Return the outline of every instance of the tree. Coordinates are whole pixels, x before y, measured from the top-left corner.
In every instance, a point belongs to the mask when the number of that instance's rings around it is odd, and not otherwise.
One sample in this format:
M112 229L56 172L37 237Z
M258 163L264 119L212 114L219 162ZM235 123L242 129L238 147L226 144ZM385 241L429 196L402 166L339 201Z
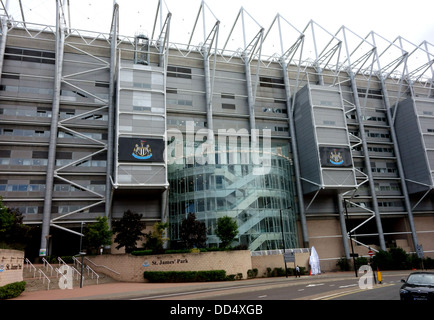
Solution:
M238 233L238 227L236 221L232 218L228 216L223 216L225 217L218 218L217 222L216 235L220 238L222 247L226 248L227 247L229 246L236 237Z
M136 249L137 241L141 239L145 234L141 231L146 228L146 223L143 221L141 221L142 215L133 212L129 210L127 210L121 219L113 222L113 231L116 235L114 241L119 245L115 248L120 249L121 247L125 247L125 252L130 253Z
M144 244L144 248L153 250L153 252L158 253L163 251L163 245L165 240L166 240L163 236L164 230L169 227L169 223L157 222L156 222L153 227L153 231L151 231L147 234L145 234L146 239L147 239L146 243Z
M206 227L205 223L197 220L194 213L189 213L187 217L182 221L180 229L180 237L187 249L188 248L195 248L193 247L199 248L204 247L206 242Z
M85 241L89 250L95 251L102 246L109 245L112 243L112 238L113 232L109 228L108 221L107 217L98 217L96 222L92 224L87 225L83 233Z
M30 236L30 232L31 228L28 226L23 224L23 216L21 212L17 209L12 209L7 207L3 205L2 199L0 197L0 243L3 243L3 245L13 249L18 249L22 250Z

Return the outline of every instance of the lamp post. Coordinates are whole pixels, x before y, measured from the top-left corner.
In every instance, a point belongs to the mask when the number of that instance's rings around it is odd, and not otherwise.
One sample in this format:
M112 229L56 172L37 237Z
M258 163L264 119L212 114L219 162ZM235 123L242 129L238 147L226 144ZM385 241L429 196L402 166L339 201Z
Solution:
M285 247L286 247L284 234L283 223L282 213L282 209L280 209L280 221L281 227L282 239L283 253L285 268L285 274L287 278L288 276L286 261L285 252ZM288 207L287 210L291 209L291 207Z
M80 239L80 246L79 251L81 254L82 249L82 245L83 231L83 227L84 223L85 222L81 221L81 229L80 234L81 232Z
M79 253L81 257L81 269L80 274L81 272L80 277L80 288L82 288L83 284L83 275L84 261L84 257L86 254L86 252L81 252Z
M348 233L350 241L351 249L352 252L351 255L353 259L353 263L355 272L355 276L358 277L357 269L356 267L355 256L354 251L352 238L351 231L351 229ZM346 221L348 222L349 220L348 215L347 204L347 200L345 199L343 199L345 207L346 217Z

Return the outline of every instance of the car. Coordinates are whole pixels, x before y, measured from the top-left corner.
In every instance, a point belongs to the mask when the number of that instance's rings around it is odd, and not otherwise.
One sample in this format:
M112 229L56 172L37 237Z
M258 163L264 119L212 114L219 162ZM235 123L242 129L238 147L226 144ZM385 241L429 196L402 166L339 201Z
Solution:
M419 272L413 272L408 276L406 280L402 279L403 284L400 289L400 300L423 300L434 301L434 272L417 271Z

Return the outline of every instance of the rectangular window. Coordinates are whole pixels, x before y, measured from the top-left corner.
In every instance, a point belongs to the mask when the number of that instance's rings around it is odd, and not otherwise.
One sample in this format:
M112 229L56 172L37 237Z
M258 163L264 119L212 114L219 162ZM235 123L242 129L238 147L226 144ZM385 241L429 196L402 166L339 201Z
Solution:
M169 94L176 94L178 93L176 88L172 88L168 87L166 89L166 93Z
M224 99L235 99L235 95L230 93L221 93L221 98Z
M32 50L19 48L15 48L7 47L5 51L5 59L11 60L22 61L49 64L55 64L55 53L53 52L36 50Z
M260 86L263 87L276 88L280 89L284 89L284 82L283 78L278 78L264 77L260 77Z
M235 104L229 104L223 103L222 105L222 109L235 110L236 108Z
M168 66L167 69L167 76L170 77L181 78L188 79L192 79L191 73L192 75L192 70L189 68L172 66Z
M95 81L95 87L102 87L109 88L109 83L107 82Z

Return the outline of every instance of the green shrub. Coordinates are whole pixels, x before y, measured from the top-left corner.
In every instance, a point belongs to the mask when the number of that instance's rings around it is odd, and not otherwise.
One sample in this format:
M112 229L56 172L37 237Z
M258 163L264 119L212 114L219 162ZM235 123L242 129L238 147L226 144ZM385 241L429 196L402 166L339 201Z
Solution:
M276 268L272 269L268 267L267 270L267 277L276 277L285 276L286 274L286 272L284 268Z
M218 281L222 281L226 280L226 271L222 270L213 270L209 271L144 271L144 278L151 282L161 282L165 283L180 282L199 282Z
M340 269L342 271L349 271L350 269L350 265L348 259L345 257L341 257L336 264Z
M366 265L368 265L368 259L365 257L357 257L355 260L356 269L358 270L361 266Z
M153 254L153 250L136 250L131 252L131 255L138 256L149 255Z
M26 282L24 281L20 281L22 282L16 282L8 284L4 286L0 287L0 299L9 299L14 298L20 295L25 289Z
M250 269L247 271L247 275L249 279L257 277L258 273L258 269L256 268L252 269Z

